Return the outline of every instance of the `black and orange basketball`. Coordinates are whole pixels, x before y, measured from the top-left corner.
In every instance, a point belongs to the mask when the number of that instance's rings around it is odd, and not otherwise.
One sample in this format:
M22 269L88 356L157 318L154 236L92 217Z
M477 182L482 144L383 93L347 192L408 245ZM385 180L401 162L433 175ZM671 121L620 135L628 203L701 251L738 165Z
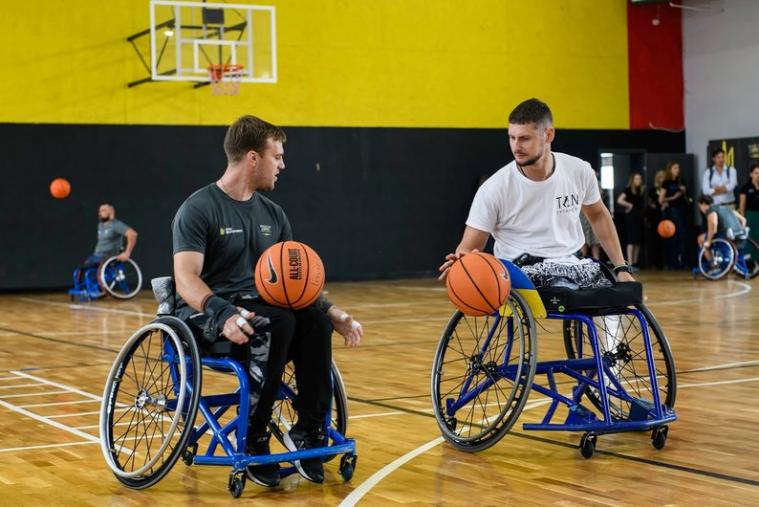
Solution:
M71 190L70 183L66 179L62 178L56 178L51 182L50 187L50 192L53 197L57 199L63 199L69 196Z
M496 258L492 255L480 252L473 252L465 255L455 262L447 274L446 283L449 300L464 314L472 316L481 316L493 313L505 302L510 292L511 284L505 266Z
M674 236L676 231L676 227L673 221L666 219L660 222L657 227L657 231L660 236L661 237L666 239Z
M304 308L312 304L317 300L323 289L325 280L324 266L318 254L311 248L305 244L294 241L285 241L270 246L260 257L255 268L255 284L262 298L270 304L295 310Z

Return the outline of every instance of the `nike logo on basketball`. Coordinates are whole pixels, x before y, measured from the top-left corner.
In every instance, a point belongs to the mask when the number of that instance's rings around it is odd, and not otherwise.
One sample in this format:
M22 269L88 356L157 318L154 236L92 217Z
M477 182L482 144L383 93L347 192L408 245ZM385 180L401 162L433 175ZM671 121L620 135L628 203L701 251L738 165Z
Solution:
M276 271L271 258L271 255L267 255L267 262L269 270L269 277L267 281L268 283L273 285L277 283L278 279Z

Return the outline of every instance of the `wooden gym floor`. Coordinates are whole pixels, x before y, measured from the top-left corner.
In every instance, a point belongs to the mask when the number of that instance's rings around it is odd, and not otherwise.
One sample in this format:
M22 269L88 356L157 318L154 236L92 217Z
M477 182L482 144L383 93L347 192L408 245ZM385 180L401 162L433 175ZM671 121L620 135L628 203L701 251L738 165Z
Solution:
M759 318L754 311L759 305L758 280L695 281L685 273L643 273L647 302L670 338L678 370L677 422L671 425L667 446L659 452L651 446L648 432L600 436L595 457L585 461L576 449L580 434L522 431L520 422L495 446L478 454L461 453L443 441L431 412L429 378L436 342L452 310L439 283L430 280L329 284L331 298L363 323L366 334L361 348L347 350L336 337L333 352L344 377L349 397L349 436L357 438L359 461L353 481L343 484L334 461L328 464L325 485L315 485L291 476L276 490L265 490L249 482L241 499L233 500L226 490L228 468L177 465L162 482L145 491L130 491L115 479L106 466L97 443L99 401L107 372L121 343L152 316L156 306L148 292L129 302L105 301L72 304L64 294L2 295L0 322L0 505L233 505L252 500L262 504L336 505L358 501L362 505L490 505L516 503L527 505L759 505ZM538 330L539 359L562 358L562 339L553 326ZM532 394L521 420L541 417L540 395Z

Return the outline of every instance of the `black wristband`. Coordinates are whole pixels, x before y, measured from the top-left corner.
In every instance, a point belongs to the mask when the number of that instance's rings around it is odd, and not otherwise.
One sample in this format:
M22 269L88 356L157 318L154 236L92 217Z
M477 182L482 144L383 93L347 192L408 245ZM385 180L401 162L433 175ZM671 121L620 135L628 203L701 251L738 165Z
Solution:
M621 264L623 265L614 266L612 270L615 275L621 272L625 272L629 274L633 274L631 268L629 264Z
M229 318L239 313L236 307L221 297L213 295L206 300L203 310L204 314L209 317L209 320L212 326L220 333L222 332L224 324Z
M330 308L334 306L326 297L322 292L319 296L315 304L322 312L327 313Z

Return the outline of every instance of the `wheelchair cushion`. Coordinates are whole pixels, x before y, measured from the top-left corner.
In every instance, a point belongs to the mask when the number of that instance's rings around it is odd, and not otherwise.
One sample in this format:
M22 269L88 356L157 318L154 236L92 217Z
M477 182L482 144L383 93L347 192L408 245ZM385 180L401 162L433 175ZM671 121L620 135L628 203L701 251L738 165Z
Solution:
M561 288L539 288L538 292L548 312L589 311L590 312L615 308L622 308L643 303L642 286L639 282L619 282L610 287L573 289Z

